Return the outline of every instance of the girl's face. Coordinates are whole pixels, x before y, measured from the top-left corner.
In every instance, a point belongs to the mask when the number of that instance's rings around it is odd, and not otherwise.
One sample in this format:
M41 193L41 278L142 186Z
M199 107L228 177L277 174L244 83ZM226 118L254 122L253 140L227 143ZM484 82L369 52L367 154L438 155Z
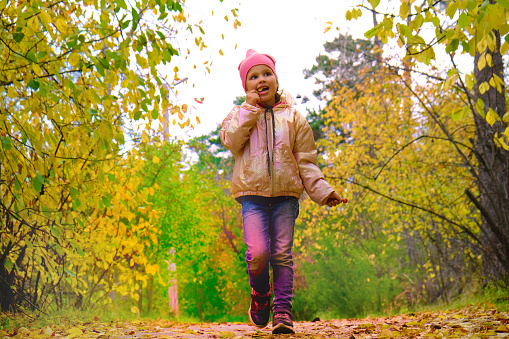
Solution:
M255 91L258 95L260 97L260 101L258 103L265 107L272 107L275 103L275 95L278 89L278 84L277 79L272 70L269 66L265 65L256 65L251 68L248 72L246 78L246 93L251 91Z

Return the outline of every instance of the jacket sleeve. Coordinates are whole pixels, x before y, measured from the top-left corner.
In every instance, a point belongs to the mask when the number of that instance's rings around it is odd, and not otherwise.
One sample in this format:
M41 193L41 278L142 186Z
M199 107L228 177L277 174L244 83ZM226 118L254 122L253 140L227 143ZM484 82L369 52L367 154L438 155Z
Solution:
M244 102L241 106L235 106L225 119L223 120L220 132L221 141L224 147L232 152L235 157L240 152L249 139L251 131L255 125L261 110Z
M330 184L326 181L322 172L317 163L317 152L312 130L305 118L300 113L296 111L295 120L295 129L296 133L293 151L294 156L297 162L300 174L305 190L313 201L321 205L325 205L329 196L335 191Z

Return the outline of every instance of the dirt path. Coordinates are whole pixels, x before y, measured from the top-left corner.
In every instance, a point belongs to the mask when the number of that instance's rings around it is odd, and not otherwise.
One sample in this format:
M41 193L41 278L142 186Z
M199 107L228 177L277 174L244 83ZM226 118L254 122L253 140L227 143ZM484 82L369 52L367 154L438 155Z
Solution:
M491 338L495 339L509 337L509 313L478 306L470 306L458 310L427 312L389 317L356 319L340 319L311 322L295 322L294 326L297 333L292 335L271 335L271 325L264 329L260 330L253 326L243 323L222 323L188 324L174 322L166 320L154 321L138 321L103 323L98 321L85 323L62 324L36 329L29 329L24 327L8 330L0 330L0 339L49 338L70 338L110 339L145 338L165 339L178 338L258 338L262 339L271 338L313 338L317 339L338 338L356 339L427 338L439 339L448 338L478 338L482 339Z
M171 323L140 323L144 328L134 323L130 331L119 337L126 338L159 338L163 339L178 338L304 338L326 339L324 338L373 339L378 338L383 339L403 337L404 338L505 338L509 336L509 313L472 306L460 310L431 312L379 318L349 319L341 319L312 322L295 322L294 326L296 331L295 335L272 335L270 324L267 328L260 330L248 324L234 323L187 324Z

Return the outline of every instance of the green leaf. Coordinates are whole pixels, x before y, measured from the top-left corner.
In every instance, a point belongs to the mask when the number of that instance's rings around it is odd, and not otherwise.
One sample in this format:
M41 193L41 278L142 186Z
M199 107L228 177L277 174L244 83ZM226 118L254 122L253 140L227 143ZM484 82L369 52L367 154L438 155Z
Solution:
M458 8L458 4L456 2L452 1L451 3L450 1L446 9L446 15L447 15L452 19L454 16Z
M135 121L140 119L142 115L142 112L140 111L138 111L134 113L133 117Z
M151 100L147 99L144 99L141 103L141 105L142 109L146 112L148 112L148 107L147 105L151 104Z
M453 39L446 47L446 53L450 53L457 50L459 46L459 40L457 39Z
M407 26L403 24L399 24L398 27L402 35L408 38L411 38L412 36L412 30Z
M21 186L18 180L17 181L17 177L14 182L14 187L16 192L20 191L21 190Z
M105 72L103 67L101 63L99 62L95 64L97 71L100 75L104 77L105 76Z
M461 28L465 28L469 24L469 20L468 15L466 12L462 12L459 17L458 20L458 24Z
M136 30L139 18L139 15L135 8L133 6L132 11L132 18L133 16L132 23L132 30L134 31Z
M28 83L28 87L32 88L35 92L36 91L38 90L40 85L39 82L34 79L33 79Z
M470 12L474 10L477 6L477 0L468 0L467 6L467 10Z
M64 270L66 273L73 277L75 277L75 274L66 267L65 266Z
M114 174L110 173L108 173L107 176L108 176L108 180L111 182L116 182L116 178Z
M78 199L79 193L79 192L76 188L72 187L70 189L70 194L73 200L74 202L74 200Z
M29 51L26 55L26 58L30 60L32 62L37 62L37 58L34 52L33 51Z
M452 117L453 121L457 121L461 120L467 116L469 109L469 108L470 107L466 106L462 109L460 109L456 111L456 112L452 114Z
M153 109L151 112L151 115L153 119L157 119L159 114L157 109Z
M8 138L2 136L1 139L2 146L4 150L9 150L11 147L11 140L12 139Z
M470 46L468 42L466 41L462 41L463 52L465 53L469 53L470 49Z
M82 250L80 246L76 246L75 248L78 253L81 257L84 257L85 256L85 252Z
M127 10L127 6L124 0L115 0L115 2L117 5L117 6L126 10Z
M382 24L380 23L373 28L369 30L364 34L366 38L370 39L376 35L382 27Z
M18 43L22 41L24 37L24 34L22 33L13 33L13 39Z
M33 179L32 184L34 189L38 192L40 192L44 183L44 179L38 172L35 177Z

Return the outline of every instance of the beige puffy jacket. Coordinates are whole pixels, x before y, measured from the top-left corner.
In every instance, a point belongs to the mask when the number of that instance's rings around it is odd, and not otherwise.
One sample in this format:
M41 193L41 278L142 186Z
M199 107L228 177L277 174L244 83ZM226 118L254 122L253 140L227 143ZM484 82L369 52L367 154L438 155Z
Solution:
M311 199L321 205L325 205L327 198L335 191L326 181L317 163L317 153L312 131L304 116L288 104L282 102L267 110L261 107L251 105L244 103L240 106L235 106L222 123L222 128L220 133L222 144L231 151L235 159L235 163L232 181L232 193L235 198L248 195L254 195L267 197L286 196L293 196L299 198L305 189Z

